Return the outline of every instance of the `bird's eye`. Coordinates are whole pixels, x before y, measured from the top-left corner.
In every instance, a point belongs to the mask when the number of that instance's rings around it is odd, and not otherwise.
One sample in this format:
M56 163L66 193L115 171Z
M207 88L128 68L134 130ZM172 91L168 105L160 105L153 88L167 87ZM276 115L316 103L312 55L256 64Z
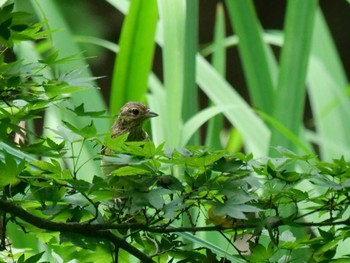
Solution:
M139 114L139 110L134 108L133 110L132 108L132 114L136 116Z

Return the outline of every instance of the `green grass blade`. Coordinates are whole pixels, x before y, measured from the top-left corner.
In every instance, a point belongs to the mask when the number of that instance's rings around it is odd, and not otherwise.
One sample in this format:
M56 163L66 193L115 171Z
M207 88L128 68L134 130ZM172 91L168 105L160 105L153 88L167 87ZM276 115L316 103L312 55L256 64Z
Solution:
M164 112L164 118L166 119L167 125L164 127L165 131L167 147L175 147L180 145L180 138L182 123L182 115L184 84L184 75L183 71L184 67L184 43L185 21L185 9L184 11L183 1L159 0L160 16L163 28L162 27L163 39L163 62L164 82L164 86L166 90L166 109Z
M281 46L283 41L281 43L281 38L279 32L280 31L271 31L267 32L263 32L262 36L265 43L272 45ZM239 41L239 39L237 35L231 35L233 36L229 36L224 39L224 45L227 49L227 47L232 47L238 45ZM209 45L203 48L200 53L204 56L207 56L213 53L214 49L214 44L209 44Z
M34 157L22 151L12 147L7 144L3 142L0 142L0 159L4 160L3 159L3 155L2 152L3 150L16 157L18 161L22 160L23 159L27 161L28 162L36 161L37 159Z
M221 76L225 77L226 71L226 49L224 44L225 36L225 19L223 6L220 2L217 6L214 36L213 53L212 64L213 66ZM222 115L218 115L211 119L208 124L206 139L205 145L214 149L218 149L222 148L220 139L221 133L223 129L223 121L224 119ZM214 104L211 102L212 106Z
M311 0L307 1L301 0L288 1L285 28L285 39L282 51L278 88L275 98L274 118L281 123L288 129L295 134L299 134L300 128L302 124L302 118L304 110L305 94L305 82L311 44L311 39L314 22L314 16L317 4L317 0ZM292 150L296 150L294 143L287 138L276 129L273 129L271 141L271 145L275 146L280 145Z
M214 42L213 46L214 46L213 54L212 63L214 67L218 72L220 74L224 77L225 77L226 71L226 49L224 45L225 37L225 21L224 8L223 6L220 2L217 6L216 15L215 27L214 36Z
M238 47L247 81L252 102L254 107L264 111L269 114L272 113L273 107L273 102L274 89L272 76L270 70L270 66L268 62L267 46L263 41L260 26L254 8L252 0L236 0L238 1L227 0L226 3L229 16L234 29L239 38L239 43Z
M198 90L195 81L196 70L195 65L195 56L197 51L198 41L198 0L194 0L190 1L185 1L186 7L186 11L184 45L184 50L183 57L184 55L183 68L183 78L184 82L183 87L185 87L183 95L183 117L184 121L189 119L198 112ZM193 135L189 143L193 145L199 145L199 133L197 132L193 134Z
M350 152L350 125L348 120L350 115L350 105L349 101L346 75L342 66L341 61L338 55L330 33L320 9L316 11L315 23L315 27L313 35L310 64L308 73L309 93L312 110L317 134L312 138L317 138L317 143L319 147L320 153L323 160L330 160L335 157L343 154L350 159L349 150Z
M122 13L125 15L128 11L130 7L130 2L126 0L106 0L106 2L107 2L113 6L117 9Z
M97 37L81 35L75 35L74 37L74 41L78 43L87 43L99 46L115 53L118 53L119 51L119 46L116 44L110 41L102 39Z
M113 75L110 103L110 109L112 114L117 114L121 106L127 101L135 100L140 101L144 101L147 90L147 83L152 64L154 51L154 38L158 14L156 0L144 1L140 0L136 0L131 2L130 8L123 25L120 42L120 51L117 58Z

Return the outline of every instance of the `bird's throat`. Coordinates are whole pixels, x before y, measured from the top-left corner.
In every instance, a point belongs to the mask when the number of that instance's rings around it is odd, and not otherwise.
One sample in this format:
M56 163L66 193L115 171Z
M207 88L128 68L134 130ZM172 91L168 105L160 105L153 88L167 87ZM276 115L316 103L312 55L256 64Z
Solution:
M143 127L133 127L133 128L129 130L128 141L143 141L148 139L147 133L141 128Z

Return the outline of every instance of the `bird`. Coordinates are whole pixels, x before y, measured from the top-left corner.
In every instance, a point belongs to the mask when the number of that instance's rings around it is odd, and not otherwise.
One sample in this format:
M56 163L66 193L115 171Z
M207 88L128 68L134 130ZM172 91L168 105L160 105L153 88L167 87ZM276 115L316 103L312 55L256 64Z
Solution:
M122 106L116 119L110 130L110 136L112 139L123 135L128 133L127 141L149 141L149 136L143 128L143 124L149 119L158 116L158 114L152 111L149 107L142 103L134 101L131 101ZM112 171L119 167L118 165L111 163L106 162L102 157L102 166L104 175L109 175ZM113 154L113 150L109 148L104 146L101 152L104 155L108 155Z

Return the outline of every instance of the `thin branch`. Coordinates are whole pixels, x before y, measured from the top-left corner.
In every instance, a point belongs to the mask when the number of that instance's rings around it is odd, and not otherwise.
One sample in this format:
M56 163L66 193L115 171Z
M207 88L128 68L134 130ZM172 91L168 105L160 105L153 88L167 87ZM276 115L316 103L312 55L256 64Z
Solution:
M25 221L38 227L44 229L55 231L75 232L85 234L90 231L115 230L124 230L128 229L133 230L139 230L157 233L191 232L200 232L234 230L241 230L254 229L261 226L261 220L258 219L254 220L242 221L242 223L237 223L229 227L224 227L220 225L210 226L204 226L200 227L196 226L192 227L171 227L167 224L155 226L153 227L143 223L123 223L119 224L109 223L105 223L93 224L89 222L80 223L74 222L53 222L33 215L21 208L11 202L0 200L0 209L18 217ZM350 219L340 221L306 222L300 222L294 221L289 218L280 218L273 226L273 228L286 225L298 227L313 227L342 225L346 225L350 226Z
M96 225L84 223L77 223L73 222L69 223L59 222L53 222L33 215L16 205L10 202L4 200L0 200L0 209L5 212L9 213L39 228L52 231L65 232L75 233L90 237L96 237L107 240L113 243L116 248L120 248L128 252L136 257L143 262L154 262L151 257L150 257L131 245L123 239L114 235L111 231L107 230L99 229L93 226L98 226Z

